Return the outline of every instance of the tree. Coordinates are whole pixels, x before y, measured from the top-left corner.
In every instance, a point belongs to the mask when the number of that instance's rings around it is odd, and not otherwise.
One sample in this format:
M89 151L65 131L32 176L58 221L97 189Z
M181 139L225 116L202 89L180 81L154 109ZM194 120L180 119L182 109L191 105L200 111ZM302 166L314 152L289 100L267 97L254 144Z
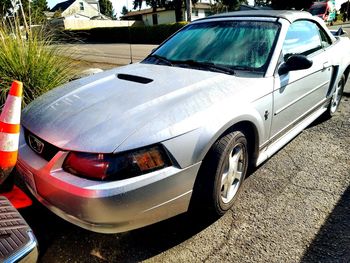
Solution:
M123 16L127 14L128 12L128 10L126 6L123 6L122 9L121 13Z
M33 0L30 4L30 10L31 20L32 24L37 24L41 23L46 20L46 15L45 17L44 11L48 11L49 10L48 5L46 0ZM4 17L7 14L11 16L13 16L13 7L11 1L12 0L0 0L0 4L1 8L0 13L0 18ZM23 9L27 22L29 21L29 1L27 0L21 0L22 6L23 4ZM19 17L22 22L23 16L18 14L21 12L19 9L15 15L19 15ZM16 2L17 6L19 6L19 1Z
M12 8L12 5L10 0L0 0L0 18L3 18L6 14L8 11L8 9Z
M44 12L49 10L48 5L46 0L33 0L31 4L31 17L32 23L37 24L41 23L46 20L46 16L45 16Z
M221 0L222 4L227 7L228 11L232 11L237 10L240 6L242 4L247 4L247 0Z
M62 16L62 11L63 10L59 9L55 11L52 17L53 18L61 18Z
M32 0L31 7L32 9L44 11L49 11L49 9L48 4L46 0Z
M350 19L349 18L350 5L349 1L345 2L344 2L341 6L340 10L339 10L342 15L342 19L344 23L346 21Z
M107 17L112 17L114 16L114 12L112 4L109 0L99 0L100 10L100 12L104 15L109 16Z
M166 8L171 6L171 2L164 0L145 0L146 4L154 9L155 12L157 8L159 8L166 7ZM138 9L140 10L142 6L143 0L134 0L133 3L133 9Z
M215 13L221 13L226 12L233 11L237 10L240 6L242 4L247 4L247 1L245 0L219 0L213 5L212 6L212 12Z
M133 3L133 8L134 10L139 9L140 10L142 6L142 0L134 0Z

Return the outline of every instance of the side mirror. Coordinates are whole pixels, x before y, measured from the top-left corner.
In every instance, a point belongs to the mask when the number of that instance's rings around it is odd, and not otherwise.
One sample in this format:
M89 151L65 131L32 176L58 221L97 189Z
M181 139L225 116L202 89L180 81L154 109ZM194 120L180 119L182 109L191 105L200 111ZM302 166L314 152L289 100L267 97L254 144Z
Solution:
M290 71L294 71L298 70L307 69L311 67L313 63L313 62L303 55L291 55L287 60L286 62L282 64L278 70L279 75L282 75L287 73Z

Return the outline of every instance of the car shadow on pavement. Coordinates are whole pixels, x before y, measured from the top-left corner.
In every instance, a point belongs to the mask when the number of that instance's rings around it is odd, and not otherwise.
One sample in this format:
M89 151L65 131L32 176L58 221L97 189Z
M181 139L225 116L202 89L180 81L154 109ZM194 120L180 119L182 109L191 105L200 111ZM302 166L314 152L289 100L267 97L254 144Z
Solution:
M350 185L342 196L322 227L307 250L300 262L304 263L313 262L349 262L350 258L350 210Z
M319 117L306 128L307 129L311 128L320 124L330 119L330 117L329 117L324 114ZM350 92L344 92L343 95L341 104L342 103L350 103Z
M216 221L216 218L209 218L200 214L186 213L152 225L124 233L114 234L102 234L89 231L81 228L69 223L55 215L37 201L30 195L33 201L33 206L20 210L20 212L34 232L39 244L39 262L138 262L155 256L181 243L200 232ZM23 186L19 185L25 190Z
M95 233L75 226L61 219L49 211L39 203L34 202L33 206L20 212L33 230L38 240L40 253L39 258L39 262L137 262L148 259L180 244L194 235L198 233L213 223L213 219L201 218L184 214L175 217L146 227L124 233L114 234L105 234Z

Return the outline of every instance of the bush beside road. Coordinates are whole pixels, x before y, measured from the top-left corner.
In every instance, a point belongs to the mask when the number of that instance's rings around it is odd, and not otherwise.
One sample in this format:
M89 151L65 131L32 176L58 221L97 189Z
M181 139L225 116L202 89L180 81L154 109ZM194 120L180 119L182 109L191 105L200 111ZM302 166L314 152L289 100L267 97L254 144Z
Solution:
M166 39L185 25L188 23L186 22L177 22L179 23L163 24L151 26L141 26L119 27L96 28L80 30L66 30L57 35L58 40L66 42L78 41L80 42L82 41L90 43L122 43L145 44L160 44Z
M63 51L64 47L57 47L47 48L51 43L52 39L49 33L43 30L33 30L29 33L24 32L18 25L18 21L14 25L10 25L3 23L0 27L0 108L5 101L8 89L13 80L17 80L22 81L24 86L23 101L23 106L29 103L34 99L53 88L68 81L70 77L74 72L71 60L58 55L58 51Z

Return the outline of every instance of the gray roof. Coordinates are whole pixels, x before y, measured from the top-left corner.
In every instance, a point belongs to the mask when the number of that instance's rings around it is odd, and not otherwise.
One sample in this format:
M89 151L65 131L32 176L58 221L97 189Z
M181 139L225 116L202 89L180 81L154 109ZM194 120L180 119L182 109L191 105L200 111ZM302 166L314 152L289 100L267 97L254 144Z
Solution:
M64 11L71 5L76 1L74 0L66 0L68 1L61 2L55 5L50 11L53 12L57 11L61 10L59 11Z
M248 11L240 11L225 13L219 14L209 17L209 18L230 17L261 17L268 17L283 18L291 22L292 22L299 19L313 19L312 15L308 12L303 11L281 10L252 10Z

